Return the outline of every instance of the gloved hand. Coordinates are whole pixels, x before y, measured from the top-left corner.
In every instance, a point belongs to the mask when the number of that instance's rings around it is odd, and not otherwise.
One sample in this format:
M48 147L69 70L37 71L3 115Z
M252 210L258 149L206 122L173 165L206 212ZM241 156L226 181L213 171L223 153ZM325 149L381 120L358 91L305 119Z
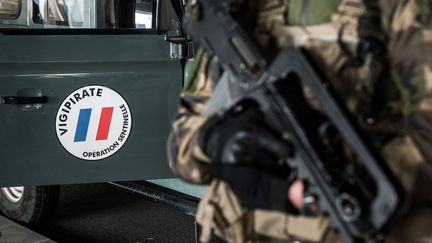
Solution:
M256 104L250 102L244 104L238 105L221 115L211 117L201 129L200 134L200 145L213 163L260 166L267 167L276 166L278 158L285 156L291 151L289 144L283 142L274 132L270 130L263 118L263 115Z
M200 131L200 143L203 150L208 156L212 162L212 172L214 176L227 182L245 207L277 210L297 213L297 209L293 206L287 196L290 185L293 179L291 170L288 166L280 162L292 152L292 148L289 143L282 140L268 126L263 118L264 116L255 103L246 103L237 106L221 115L211 117Z

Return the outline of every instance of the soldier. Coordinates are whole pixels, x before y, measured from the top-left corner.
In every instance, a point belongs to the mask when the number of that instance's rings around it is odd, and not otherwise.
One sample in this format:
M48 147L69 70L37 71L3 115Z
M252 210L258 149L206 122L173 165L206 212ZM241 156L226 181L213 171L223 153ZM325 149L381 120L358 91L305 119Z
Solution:
M357 117L365 132L376 132L385 135L385 139L374 142L384 158L409 194L411 205L408 213L394 225L386 238L386 242L432 242L432 209L430 205L432 194L429 184L432 180L432 38L432 3L428 0L328 0L324 1L290 0L258 0L245 2L243 21L253 26L254 34L264 52L276 54L280 49L288 45L303 47L315 62L315 67L329 79L352 113ZM242 205L237 197L248 197L247 185L251 185L258 172L252 168L239 179L234 174L223 181L214 177L213 166L223 156L253 163L277 159L280 142L264 123L257 109L252 108L234 115L206 117L204 110L222 71L216 58L199 51L181 97L179 109L168 144L168 151L171 166L178 176L189 182L199 184L209 184L208 191L200 203L197 214L197 220L203 227L201 241L208 241L212 231L229 242L248 242L263 236L284 240L298 240L310 242L337 242L337 235L329 229L327 220L323 217L307 217L296 214L303 204L302 199L303 183L295 180L286 188L287 194L280 197L287 199L289 214ZM266 190L264 186L255 190Z

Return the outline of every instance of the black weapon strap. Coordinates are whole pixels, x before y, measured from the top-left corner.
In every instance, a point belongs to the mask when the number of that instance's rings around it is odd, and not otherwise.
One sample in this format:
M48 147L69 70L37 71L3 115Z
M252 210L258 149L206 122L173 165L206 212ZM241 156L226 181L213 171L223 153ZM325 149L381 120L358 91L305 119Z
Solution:
M383 94L389 93L386 86L386 83L390 77L389 72L389 63L387 49L387 43L388 39L381 22L381 10L379 5L379 1L373 0L363 0L365 11L358 21L358 35L360 40L357 52L357 59L359 63L363 65L363 74L362 87L366 94L364 95L368 98L362 106L363 108L362 112L363 120L368 124L372 125L380 114L378 114L385 104L388 98Z
M185 10L181 0L170 0L170 2L172 6L174 11L175 11L176 15L177 16L179 21L182 22L184 13L184 9Z

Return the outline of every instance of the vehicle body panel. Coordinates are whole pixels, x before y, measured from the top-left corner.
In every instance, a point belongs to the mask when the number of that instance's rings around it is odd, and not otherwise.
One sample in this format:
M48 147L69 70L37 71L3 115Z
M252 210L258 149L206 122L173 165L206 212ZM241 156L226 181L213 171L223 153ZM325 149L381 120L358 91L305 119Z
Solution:
M182 81L182 72L179 60L170 58L170 44L163 41L163 36L151 35L34 35L30 37L25 35L0 35L0 96L14 96L22 89L35 89L48 97L48 102L43 104L39 108L22 105L0 105L0 138L0 163L0 186L62 184L73 183L149 179L173 177L168 167L165 150L166 139L170 129L170 124L176 109ZM124 146L115 154L105 159L97 161L85 161L70 155L61 145L56 135L55 126L56 115L60 105L67 96L77 89L89 85L98 85L108 87L118 92L128 103L132 113L133 125L129 138Z

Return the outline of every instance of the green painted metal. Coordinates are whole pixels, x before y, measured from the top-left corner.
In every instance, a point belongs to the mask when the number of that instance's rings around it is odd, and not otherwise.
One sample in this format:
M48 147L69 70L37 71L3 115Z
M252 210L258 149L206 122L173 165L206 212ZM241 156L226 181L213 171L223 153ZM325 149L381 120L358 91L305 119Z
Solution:
M165 145L173 116L176 110L182 79L180 60L169 58L169 43L163 41L163 36L151 35L35 35L30 36L20 35L0 35L0 96L12 96L24 89L40 90L42 94L48 96L48 102L39 107L28 108L24 106L0 105L0 186L61 184L165 178L173 177L167 164ZM76 89L88 85L99 85L108 87L120 93L128 103L133 116L133 126L128 141L115 155L101 161L86 161L75 158L62 147L56 136L55 127L56 113L63 99Z

